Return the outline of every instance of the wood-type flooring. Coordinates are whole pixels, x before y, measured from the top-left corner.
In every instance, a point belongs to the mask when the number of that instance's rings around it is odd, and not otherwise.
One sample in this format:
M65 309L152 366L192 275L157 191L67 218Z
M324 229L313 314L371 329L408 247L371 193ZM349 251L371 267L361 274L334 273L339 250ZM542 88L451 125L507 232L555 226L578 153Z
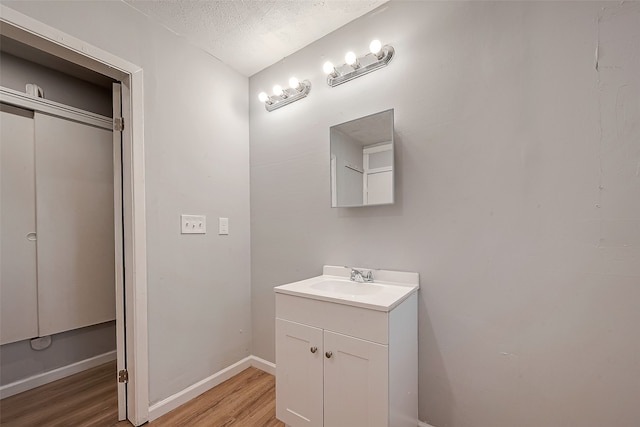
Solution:
M117 391L115 362L111 362L20 394L0 400L0 425L4 427L74 427L78 426L107 427L131 427L130 422L117 422ZM176 409L145 425L151 427L284 427L284 424L275 418L275 377L255 368L248 368L237 375Z

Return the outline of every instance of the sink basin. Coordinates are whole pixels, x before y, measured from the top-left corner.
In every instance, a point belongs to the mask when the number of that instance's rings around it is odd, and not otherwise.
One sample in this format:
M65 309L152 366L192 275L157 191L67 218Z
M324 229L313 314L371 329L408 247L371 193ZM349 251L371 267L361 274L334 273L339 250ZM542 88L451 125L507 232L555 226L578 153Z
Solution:
M322 281L310 285L311 288L332 293L347 295L372 295L383 291L383 286L373 283L360 283L347 281L328 280Z
M331 302L341 304L355 306L388 312L410 296L419 289L419 277L417 273L377 270L373 271L374 282L367 282L363 283L351 281L350 277L351 267L323 266L323 275L280 286L273 288L276 293Z

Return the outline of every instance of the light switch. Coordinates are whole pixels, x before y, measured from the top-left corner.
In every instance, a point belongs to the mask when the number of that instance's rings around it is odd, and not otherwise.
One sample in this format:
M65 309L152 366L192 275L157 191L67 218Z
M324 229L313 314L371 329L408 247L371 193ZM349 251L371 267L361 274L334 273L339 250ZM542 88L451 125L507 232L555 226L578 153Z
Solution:
M228 235L229 233L229 219L220 217L219 220L219 235Z
M202 215L186 215L182 214L181 217L181 234L206 234L206 216Z

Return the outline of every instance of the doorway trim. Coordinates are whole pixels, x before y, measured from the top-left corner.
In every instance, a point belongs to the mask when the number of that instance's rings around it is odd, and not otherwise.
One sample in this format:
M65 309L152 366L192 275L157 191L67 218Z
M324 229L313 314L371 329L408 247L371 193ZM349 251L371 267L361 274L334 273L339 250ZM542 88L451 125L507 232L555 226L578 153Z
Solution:
M148 386L147 274L144 159L143 72L142 68L10 8L0 4L0 33L21 42L122 82L123 98L123 116L125 124L123 135L123 209L125 264L125 289L126 305L125 310L116 313L116 321L123 322L126 315L126 356L129 381L127 387L127 408L129 421L138 426L148 421L149 411Z

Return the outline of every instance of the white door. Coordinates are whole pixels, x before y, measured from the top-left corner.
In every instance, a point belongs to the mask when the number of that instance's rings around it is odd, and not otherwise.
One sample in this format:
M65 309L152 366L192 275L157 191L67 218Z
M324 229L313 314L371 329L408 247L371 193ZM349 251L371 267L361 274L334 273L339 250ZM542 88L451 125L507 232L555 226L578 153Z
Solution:
M383 345L331 332L324 331L324 348L325 352L324 369L324 427L388 427L389 418L388 411L388 347Z
M292 427L323 427L323 348L322 343L323 337L321 329L316 328L276 318L276 414L277 418Z
M37 308L36 245L36 206L34 162L34 133L33 112L1 104L0 121L0 345L32 338L38 337Z
M82 123L35 112L36 172L37 227L38 233L37 256L39 335L44 336L109 321L115 320L114 253L113 139L112 131Z
M116 330L117 372L126 371L125 332L124 297L124 272L123 233L122 186L122 130L114 128L113 135L113 159L114 229L115 257L114 262L115 284ZM127 383L118 377L118 421L127 419L127 410L126 391ZM120 83L114 83L112 88L113 96L113 117L122 118L122 92Z

